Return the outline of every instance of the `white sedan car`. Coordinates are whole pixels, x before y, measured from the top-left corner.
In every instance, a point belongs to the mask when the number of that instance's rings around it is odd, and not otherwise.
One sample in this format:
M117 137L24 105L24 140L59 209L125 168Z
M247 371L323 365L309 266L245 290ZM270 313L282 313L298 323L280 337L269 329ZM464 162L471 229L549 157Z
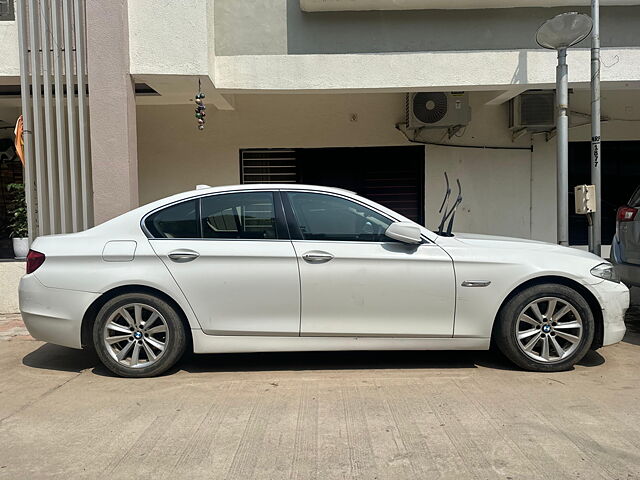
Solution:
M569 369L590 350L621 341L625 331L623 317L629 302L629 289L619 283L610 264L589 253L555 245L519 239L473 235L439 235L370 200L344 190L314 186L273 184L232 186L194 190L148 204L84 232L37 238L28 256L27 273L20 282L20 308L26 325L34 338L73 348L93 348L107 368L121 376L140 377L159 375L176 363L188 347L198 353L334 350L484 350L495 344L510 360L524 369L547 372Z

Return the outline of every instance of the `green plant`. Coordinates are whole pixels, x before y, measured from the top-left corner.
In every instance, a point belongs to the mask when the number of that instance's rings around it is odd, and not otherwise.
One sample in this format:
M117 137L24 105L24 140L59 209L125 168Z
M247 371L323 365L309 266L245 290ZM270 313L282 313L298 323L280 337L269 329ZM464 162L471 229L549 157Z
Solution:
M8 205L10 237L23 238L28 236L27 209L25 195L24 185L20 183L12 183L7 187L10 194L9 207Z

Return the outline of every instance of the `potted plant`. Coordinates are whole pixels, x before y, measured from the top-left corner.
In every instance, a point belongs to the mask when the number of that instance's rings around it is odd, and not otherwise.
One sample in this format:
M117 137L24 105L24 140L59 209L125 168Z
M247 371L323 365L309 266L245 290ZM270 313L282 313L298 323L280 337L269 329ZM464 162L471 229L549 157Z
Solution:
M27 211L24 188L24 184L15 183L7 185L10 193L9 212L9 224L10 236L12 239L15 259L22 259L26 258L29 248L27 217Z

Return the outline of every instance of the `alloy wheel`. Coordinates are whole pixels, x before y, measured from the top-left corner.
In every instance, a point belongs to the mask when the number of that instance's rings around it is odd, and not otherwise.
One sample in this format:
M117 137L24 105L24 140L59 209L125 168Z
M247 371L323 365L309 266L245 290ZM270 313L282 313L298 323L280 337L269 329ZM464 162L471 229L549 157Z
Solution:
M584 332L583 321L576 308L564 299L549 296L537 299L527 305L518 316L515 333L518 346L524 354L535 361L549 364L559 362L571 356L579 346Z
M146 367L158 361L165 352L169 336L168 325L161 313L151 306L140 303L131 303L121 307L111 314L103 329L103 342L110 355L119 363L130 368L139 368Z

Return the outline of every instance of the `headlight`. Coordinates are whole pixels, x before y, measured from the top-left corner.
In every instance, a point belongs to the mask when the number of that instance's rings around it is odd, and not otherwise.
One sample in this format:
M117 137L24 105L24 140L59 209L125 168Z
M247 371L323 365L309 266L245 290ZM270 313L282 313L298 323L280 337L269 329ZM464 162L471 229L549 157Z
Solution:
M592 268L590 272L594 276L600 278L618 283L621 282L612 264L606 263L602 263Z

